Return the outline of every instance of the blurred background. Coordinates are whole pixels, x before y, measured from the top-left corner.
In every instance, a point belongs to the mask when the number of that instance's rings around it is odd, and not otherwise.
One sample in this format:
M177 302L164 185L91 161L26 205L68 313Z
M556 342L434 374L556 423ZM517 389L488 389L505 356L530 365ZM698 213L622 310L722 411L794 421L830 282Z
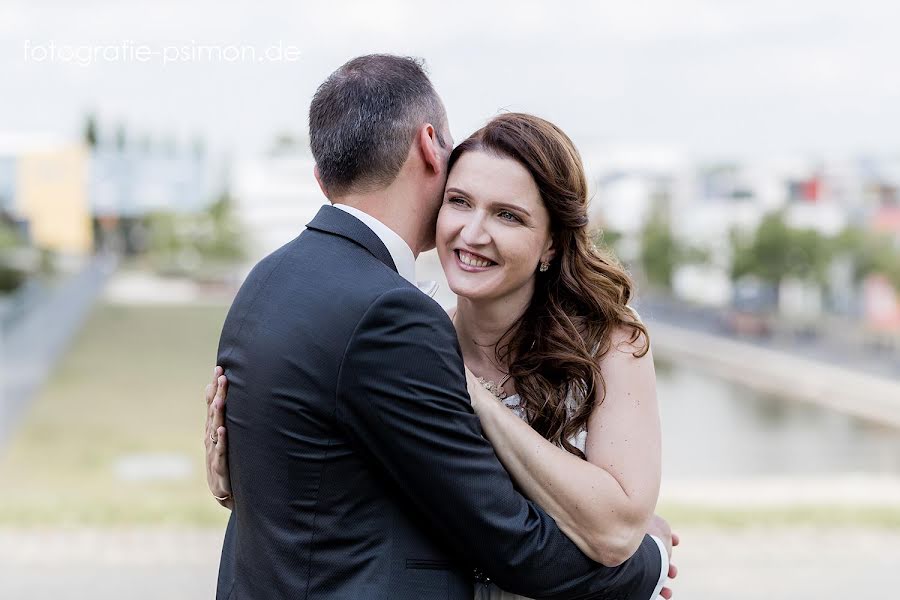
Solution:
M211 377L220 327L232 296L254 261L296 236L324 202L313 177L306 130L307 105L318 83L355 54L387 52L423 57L448 109L453 137L459 142L500 110L533 112L560 125L578 144L588 173L598 242L615 252L638 280L637 306L654 342L664 434L664 479L658 512L681 534L675 595L692 600L874 597L891 591L900 562L900 83L896 75L900 5L889 1L623 2L253 2L4 1L0 8L0 540L0 598L212 598L226 514L207 493L203 466L204 386ZM418 278L442 280L435 255L419 257ZM454 298L443 284L437 297L448 306Z

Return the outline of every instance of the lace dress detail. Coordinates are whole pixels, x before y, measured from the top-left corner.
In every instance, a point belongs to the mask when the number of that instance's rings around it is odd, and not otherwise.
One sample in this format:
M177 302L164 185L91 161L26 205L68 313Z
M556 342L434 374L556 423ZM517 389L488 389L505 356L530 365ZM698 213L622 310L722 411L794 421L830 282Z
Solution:
M525 410L521 405L521 397L517 394L501 399L506 407L510 409L513 413L521 419L526 420ZM568 440L571 444L583 452L585 451L585 446L587 431L583 430ZM570 417L574 409L574 402L570 396L567 408Z
M531 600L530 598L505 591L481 577L477 577L481 581L476 581L475 585L474 600ZM521 398L517 393L502 399L502 402L520 418L526 420L525 409L521 406ZM586 429L569 439L571 444L584 452L587 433ZM568 407L570 414L573 409L573 402L570 397Z

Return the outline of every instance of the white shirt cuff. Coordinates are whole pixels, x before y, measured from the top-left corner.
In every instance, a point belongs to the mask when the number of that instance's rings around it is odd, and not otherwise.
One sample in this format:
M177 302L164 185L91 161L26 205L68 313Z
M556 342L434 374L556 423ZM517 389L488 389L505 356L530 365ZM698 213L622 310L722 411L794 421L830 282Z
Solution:
M661 539L656 536L651 535L650 537L655 541L660 551L661 557L661 564L659 580L652 594L648 600L656 600L660 593L663 586L666 581L669 568L669 560L667 551L665 546Z

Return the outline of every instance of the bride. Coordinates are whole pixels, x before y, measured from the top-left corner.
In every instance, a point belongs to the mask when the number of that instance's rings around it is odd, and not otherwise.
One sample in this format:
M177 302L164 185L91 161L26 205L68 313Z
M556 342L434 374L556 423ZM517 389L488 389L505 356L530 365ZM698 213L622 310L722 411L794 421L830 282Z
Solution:
M628 304L634 285L618 262L594 247L588 229L587 204L588 189L580 156L570 139L556 125L527 114L511 113L499 115L453 150L449 160L449 173L436 231L437 251L450 288L458 297L458 305L450 311L466 366L471 400L486 437L521 491L552 516L562 531L590 558L609 567L621 564L636 551L645 533L669 526L654 514L661 478L661 437L653 362L646 328ZM231 508L224 409L227 382L218 368L212 385L207 386L207 471L210 488L224 506ZM503 591L481 578L475 597L493 600L523 598ZM671 589L662 587L661 596L671 598ZM674 577L678 570L671 565L667 576Z

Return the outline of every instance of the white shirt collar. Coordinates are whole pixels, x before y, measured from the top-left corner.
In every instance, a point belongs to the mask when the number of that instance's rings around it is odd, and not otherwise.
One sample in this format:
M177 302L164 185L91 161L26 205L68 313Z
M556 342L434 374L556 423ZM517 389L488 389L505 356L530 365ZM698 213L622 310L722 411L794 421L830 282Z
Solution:
M352 206L337 203L332 206L346 212L357 218L370 228L384 244L394 262L399 274L412 284L416 286L415 271L415 257L413 251L399 235L379 220L368 214Z

